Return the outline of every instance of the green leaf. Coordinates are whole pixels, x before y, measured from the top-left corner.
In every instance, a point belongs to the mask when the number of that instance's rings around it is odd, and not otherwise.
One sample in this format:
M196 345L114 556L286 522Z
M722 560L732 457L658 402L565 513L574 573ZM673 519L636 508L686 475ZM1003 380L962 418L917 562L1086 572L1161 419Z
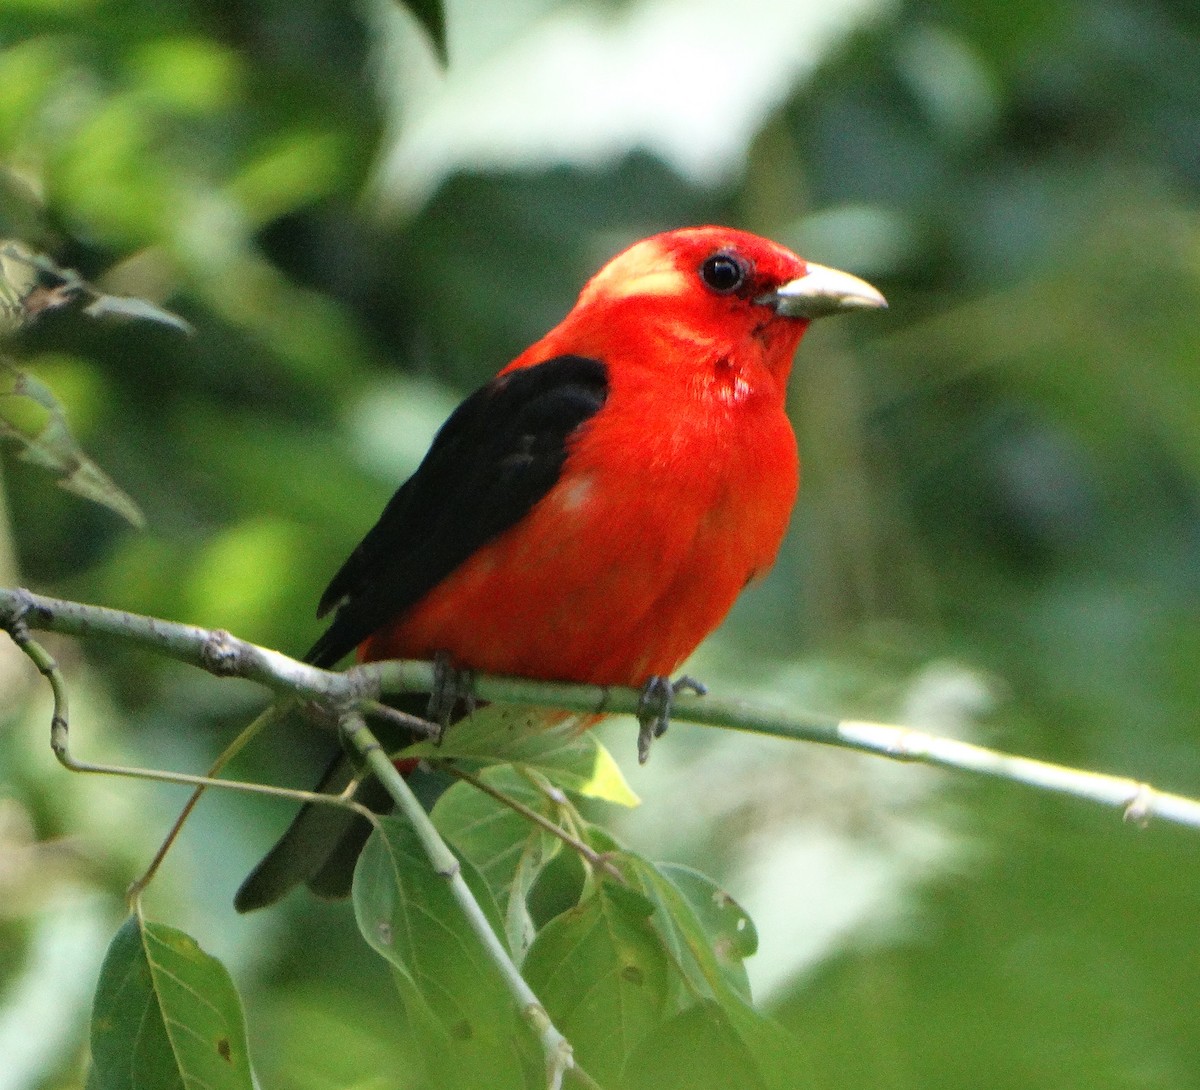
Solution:
M453 1063L455 1071L454 1086L485 1086L521 1086L536 1053L531 1037L495 967L444 879L434 872L412 828L402 820L385 818L364 849L354 875L353 900L358 927L370 945L394 967L401 996L427 1064Z
M523 975L540 998L557 1027L568 1037L583 1068L602 1084L616 1078L639 1043L656 1031L663 1017L668 990L668 958L650 920L654 905L634 890L612 883L602 883L583 903L550 921L537 936L524 962Z
M82 450L69 430L64 409L50 389L32 375L19 370L6 360L0 359L0 438L10 439L18 445L21 458L58 475L58 485L77 495L108 507L139 528L144 525L144 516L134 501L111 480Z
M478 708L469 716L453 724L439 742L421 742L411 747L405 754L433 758L478 758L532 763L564 747L581 734L581 718L571 713L533 706L506 704L491 704Z
M474 862L500 900L511 884L518 865L517 858L524 849L522 843L534 828L528 820L513 809L463 781L450 787L438 800L431 813L435 825L456 850ZM502 792L535 811L550 818L549 799L508 765L483 769L478 776L491 787ZM539 834L548 838L547 851L551 853L560 841L538 830Z
M130 917L115 935L102 967L93 1008L91 1042L94 1075L88 1080L103 1090L152 1087L158 1089L204 1087L208 1090L248 1090L252 1085L240 999L227 972L217 960L204 953L189 935L165 925L149 922L135 915Z
M772 1085L764 1079L760 1062L723 1007L711 1000L695 1005L674 1017L643 1042L630 1058L619 1086L624 1090L722 1090L735 1086L740 1090L767 1090Z
M756 952L758 945L757 931L750 917L732 897L707 876L692 868L676 864L660 864L656 865L658 873L675 887L690 907L712 950L713 955L727 981L748 1003L751 999L749 983L743 961Z
M461 1043L436 1015L410 975L394 967L392 975L404 1007L404 1016L422 1066L419 1077L413 1079L413 1084L419 1087L459 1087L491 1090L487 1075L480 1072L480 1061L469 1047L461 1047Z
M520 955L533 939L533 926L525 899L546 862L561 849L561 841L529 821L517 811L466 783L457 783L441 796L430 815L442 835L463 857L475 864L504 915L504 929L510 948ZM481 770L480 779L531 809L553 820L553 803L508 765Z
M577 905L594 882L594 877L578 851L567 849L560 851L543 866L526 898L526 905L536 930L545 926L549 921Z
M598 799L631 808L640 805L640 799L629 784L615 759L604 745L590 731L579 739L584 742L581 774L587 777L575 788L568 788L583 796Z
M640 801L629 785L611 755L586 728L589 718L540 707L496 704L479 709L449 729L440 743L422 742L406 750L405 754L433 759L464 758L490 763L509 762L535 769L566 791L627 806L636 806Z
M725 1002L720 1007L724 1020L745 1046L753 1062L753 1068L768 1090L800 1090L813 1084L811 1068L795 1036L781 1025L749 1005ZM712 1004L704 1004L706 1010L712 1010Z
M436 51L438 58L444 65L448 63L448 55L444 12L441 0L400 0L401 5L409 11L418 21L428 36Z

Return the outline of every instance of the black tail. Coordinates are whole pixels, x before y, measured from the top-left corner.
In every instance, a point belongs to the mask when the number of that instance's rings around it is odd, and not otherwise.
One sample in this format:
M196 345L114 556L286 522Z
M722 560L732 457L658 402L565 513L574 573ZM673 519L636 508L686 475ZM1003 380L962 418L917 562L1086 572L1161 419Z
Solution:
M234 897L235 908L243 913L274 904L299 884L307 884L314 893L326 898L341 898L349 895L354 866L372 828L369 821L342 806L306 802L277 842L244 881ZM313 791L333 795L340 794L355 776L355 765L348 754L340 750L333 757ZM354 798L379 814L391 812L392 799L376 778L368 775L358 787ZM423 802L430 806L449 781L439 776L436 783L412 783ZM389 752L395 752L412 740L396 730L380 729L380 741ZM410 714L423 714L427 697L417 695L401 698L395 703ZM432 779L427 775L418 776L423 781Z
M370 831L369 822L351 811L331 805L306 803L301 808L286 831L240 886L234 900L235 908L242 913L273 904L298 884L311 882L330 861L348 835L362 829L358 845L360 849ZM338 753L328 766L314 790L321 793L340 794L354 777L353 764L346 753ZM347 884L341 895L349 891Z

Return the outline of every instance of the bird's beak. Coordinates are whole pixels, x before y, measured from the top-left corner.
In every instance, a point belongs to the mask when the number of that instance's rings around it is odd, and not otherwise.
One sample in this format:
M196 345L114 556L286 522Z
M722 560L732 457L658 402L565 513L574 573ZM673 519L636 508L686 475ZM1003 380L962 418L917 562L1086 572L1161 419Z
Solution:
M758 298L755 302L771 306L782 316L808 320L849 310L887 308L887 303L883 295L870 284L847 273L809 262L805 274Z

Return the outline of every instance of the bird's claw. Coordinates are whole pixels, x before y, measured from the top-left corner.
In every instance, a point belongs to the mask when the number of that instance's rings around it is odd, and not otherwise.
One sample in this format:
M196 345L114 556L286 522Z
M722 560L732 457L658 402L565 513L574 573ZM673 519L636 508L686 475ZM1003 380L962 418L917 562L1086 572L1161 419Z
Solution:
M459 718L472 714L476 706L474 670L455 667L448 653L439 651L433 659L434 679L427 708L427 719L437 727L437 732L433 739L435 745L440 744L445 731L452 722Z
M663 735L669 726L674 697L685 690L689 690L697 695L705 695L708 687L688 675L683 675L673 682L667 677L655 674L643 685L636 715L640 725L638 740L638 755L639 765L647 762L653 741Z

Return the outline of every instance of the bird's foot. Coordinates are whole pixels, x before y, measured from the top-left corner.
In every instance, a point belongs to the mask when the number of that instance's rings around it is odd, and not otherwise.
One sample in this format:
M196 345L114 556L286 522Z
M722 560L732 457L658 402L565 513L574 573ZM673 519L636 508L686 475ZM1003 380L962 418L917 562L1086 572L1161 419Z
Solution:
M438 728L433 743L440 744L445 731L452 722L472 714L477 704L475 693L475 675L473 670L455 667L448 652L438 652L434 658L434 683L430 694L426 717Z
M640 725L638 740L638 760L643 765L648 759L652 742L663 735L668 728L675 696L687 689L700 696L707 694L707 686L687 675L683 675L673 682L667 677L655 674L643 686L636 716Z

